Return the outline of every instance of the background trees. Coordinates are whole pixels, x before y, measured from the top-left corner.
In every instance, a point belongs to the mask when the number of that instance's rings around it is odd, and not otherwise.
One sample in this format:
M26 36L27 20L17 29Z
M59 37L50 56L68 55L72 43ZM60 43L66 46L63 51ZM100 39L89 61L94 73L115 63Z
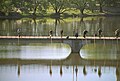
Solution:
M104 9L102 8L107 7L115 7L113 8L118 7L119 9L120 5L120 0L0 0L0 14L1 16L6 15L11 15L17 13L24 15L33 15L35 16L40 15L38 16L42 15L42 16L47 14L48 12L52 12L50 13L54 15L52 16L60 17L61 15L62 14L66 12L67 11L67 13L71 13L73 12L68 12L70 10L74 11L75 10L79 10L81 15L88 14L83 12L86 10L88 10L94 12L95 9L96 11L96 9L103 13L104 13Z

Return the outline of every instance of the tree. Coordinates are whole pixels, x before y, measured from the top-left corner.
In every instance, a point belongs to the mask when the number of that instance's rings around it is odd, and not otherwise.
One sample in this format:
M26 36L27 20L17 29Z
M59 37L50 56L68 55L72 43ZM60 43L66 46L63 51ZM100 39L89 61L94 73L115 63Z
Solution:
M64 12L69 10L68 6L69 7L70 7L69 0L48 0L50 4L55 12L55 16L58 17L60 17L60 14L63 14Z
M91 10L93 13L96 7L96 4L95 0L92 0L88 2L88 8L87 9Z
M106 4L107 1L110 1L108 0L96 0L96 3L99 4L99 9L102 14L103 12L103 8Z
M106 5L109 7L120 7L120 0L108 0L107 2L106 0Z
M48 0L13 0L12 3L12 5L13 3L15 7L23 13L27 14L31 14L32 13L34 15L36 15L37 12L42 13L43 13L43 10L45 12L48 6L47 1Z
M86 8L90 0L71 0L71 3L73 7L74 8L78 9L81 13L83 15L84 15L84 11Z
M13 5L11 4L11 0L0 0L0 11L5 13L7 16L9 12L13 10Z
M19 11L23 14L24 13L29 13L30 12L30 8L28 8L32 5L32 1L30 0L12 0L12 4L13 4L16 10L16 12Z
M31 7L33 11L33 15L36 15L36 11L40 12L42 15L42 13L45 14L49 5L48 4L47 0L33 0L33 2L32 7Z

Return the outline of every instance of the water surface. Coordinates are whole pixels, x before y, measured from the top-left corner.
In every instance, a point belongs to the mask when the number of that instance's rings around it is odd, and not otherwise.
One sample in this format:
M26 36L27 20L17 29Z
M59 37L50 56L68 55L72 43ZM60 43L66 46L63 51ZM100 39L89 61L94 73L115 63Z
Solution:
M80 51L80 56L84 59L88 59L103 60L120 60L120 52L119 48L120 50L120 45L118 44L88 44L84 46L83 47Z
M61 43L31 43L27 45L19 45L15 44L11 45L11 44L0 45L0 58L10 58L25 59L64 59L68 57L71 52L71 49L69 45Z
M21 45L21 41L12 41L6 40L8 41L2 40L0 38L0 81L81 81L120 81L120 66L119 68L120 60L120 48L119 41L113 43L112 44L113 40L111 40L107 43L102 40L98 44L96 40L93 44L87 44L80 49L80 53L71 53L71 49L69 45L61 43L39 43L38 39L36 42L34 41L28 43L27 41L23 41ZM49 35L49 31L52 30L54 36L60 36L60 32L62 28L64 32L63 35L68 36L73 36L77 31L79 34L79 36L82 36L83 32L85 29L89 31L87 35L88 36L92 36L99 33L97 31L100 27L103 31L101 36L114 36L114 31L119 28L120 25L119 20L120 22L120 17L88 17L83 19L79 18L57 19L32 19L26 18L28 19L12 20L0 20L0 35L3 36L18 36L17 32L16 32L18 28L21 29L21 35L26 36L47 36Z

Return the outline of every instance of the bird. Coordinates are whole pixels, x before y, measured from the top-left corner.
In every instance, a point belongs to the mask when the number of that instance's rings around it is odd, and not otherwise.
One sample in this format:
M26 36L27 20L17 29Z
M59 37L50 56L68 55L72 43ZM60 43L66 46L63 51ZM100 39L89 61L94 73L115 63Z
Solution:
M78 36L78 32L76 32L75 34L76 40Z
M63 34L63 30L60 31L61 37L62 39Z
M85 38L87 33L89 32L86 30L84 30L83 33L83 37Z
M95 33L94 36L95 37L98 35Z
M102 33L102 29L99 28L98 31L98 36L101 37Z
M18 37L22 36L20 35L21 33L21 29L19 27L17 30Z
M67 36L66 39L69 39L69 36Z
M117 30L116 28L115 33L116 38L118 38L120 33L120 30L118 28Z
M51 29L49 32L50 38L53 34L53 31Z

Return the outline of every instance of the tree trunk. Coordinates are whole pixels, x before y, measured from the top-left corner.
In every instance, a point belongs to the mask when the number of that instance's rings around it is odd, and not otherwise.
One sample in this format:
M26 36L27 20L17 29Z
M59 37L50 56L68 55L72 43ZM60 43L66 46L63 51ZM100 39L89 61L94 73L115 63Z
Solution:
M34 9L33 15L36 16L36 12L37 8L36 6Z
M56 11L58 10L56 8L54 16L57 18L61 17L60 16L60 12Z
M84 13L84 9L80 9L81 14L83 17Z
M100 11L102 14L103 11L101 3L100 6Z

